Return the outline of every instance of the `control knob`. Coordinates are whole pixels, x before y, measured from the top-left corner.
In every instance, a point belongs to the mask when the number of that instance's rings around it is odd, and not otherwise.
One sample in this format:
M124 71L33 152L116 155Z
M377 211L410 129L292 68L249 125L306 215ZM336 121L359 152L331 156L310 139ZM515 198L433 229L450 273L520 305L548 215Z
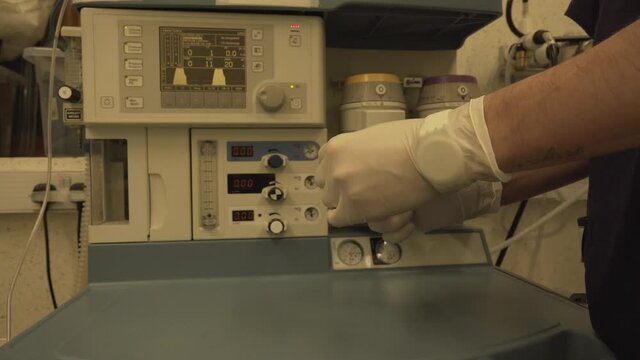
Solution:
M263 196L269 200L274 201L281 201L285 199L287 195L285 190L278 186L273 185L275 186L269 186L264 188L262 191Z
M284 167L287 165L288 160L287 156L281 154L275 153L270 153L272 154L267 154L263 156L262 161L265 166L272 169L276 169Z
M282 220L278 218L272 218L267 224L267 231L272 234L274 235L278 235L284 233L286 230L286 223Z
M82 97L80 91L69 86L65 85L64 85L58 88L58 96L61 100L73 103L76 103L80 101Z
M276 112L280 110L284 104L286 97L283 89L275 85L267 85L258 90L258 100L263 109L268 112Z

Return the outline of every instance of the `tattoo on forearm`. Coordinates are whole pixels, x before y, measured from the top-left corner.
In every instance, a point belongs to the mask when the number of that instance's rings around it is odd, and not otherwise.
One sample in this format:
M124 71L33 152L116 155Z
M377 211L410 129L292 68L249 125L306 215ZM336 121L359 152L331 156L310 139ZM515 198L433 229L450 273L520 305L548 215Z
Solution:
M578 147L571 149L558 149L555 147L550 147L547 151L541 158L529 160L521 163L517 166L519 169L532 167L549 162L553 162L557 160L567 159L576 157L581 155L585 152L583 147Z

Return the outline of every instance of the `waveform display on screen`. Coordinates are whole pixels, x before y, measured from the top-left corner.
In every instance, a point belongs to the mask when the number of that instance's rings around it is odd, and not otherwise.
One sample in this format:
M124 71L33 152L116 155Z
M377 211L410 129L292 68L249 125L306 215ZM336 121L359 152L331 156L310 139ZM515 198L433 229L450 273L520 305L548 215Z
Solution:
M241 29L180 28L168 27L160 27L161 82L160 80L161 90L215 90L227 87L246 87L246 61L245 30Z

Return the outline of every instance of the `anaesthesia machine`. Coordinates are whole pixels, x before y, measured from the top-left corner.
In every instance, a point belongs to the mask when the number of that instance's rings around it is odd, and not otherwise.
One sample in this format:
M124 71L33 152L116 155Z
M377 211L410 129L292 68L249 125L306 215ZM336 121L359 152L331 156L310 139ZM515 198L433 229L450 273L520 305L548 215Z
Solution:
M486 14L500 15L501 1L478 2L452 1L449 10L428 0L409 12L395 11L360 22L350 20L389 10L396 1L362 3L369 11L352 10L355 5L336 0L319 0L301 10L300 4L273 8L250 1L240 7L226 6L239 1L220 1L205 5L198 1L78 2L82 27L62 29L69 45L65 57L66 84L56 92L64 102L64 122L83 128L88 142L85 219L88 242L88 286L76 298L0 348L0 360L11 359L280 359L539 359L551 354L565 354L567 359L611 359L610 353L592 332L585 309L494 268L481 230L460 228L415 235L399 244L383 242L381 235L362 228L329 229L322 195L315 178L320 147L327 141L326 92L325 34L332 43L345 47L386 45L391 49L424 38L397 32L406 42L389 42L376 31L392 31L395 19L437 14L439 21L427 27L423 17L415 31L432 31L431 46L459 46L465 35L444 31L448 20L459 17L451 28L474 32ZM378 74L351 76L346 83L343 130L351 131L405 117L406 106L400 80L382 68ZM466 101L467 83L457 84L458 95ZM354 30L337 37L343 27ZM442 33L452 44L437 38Z

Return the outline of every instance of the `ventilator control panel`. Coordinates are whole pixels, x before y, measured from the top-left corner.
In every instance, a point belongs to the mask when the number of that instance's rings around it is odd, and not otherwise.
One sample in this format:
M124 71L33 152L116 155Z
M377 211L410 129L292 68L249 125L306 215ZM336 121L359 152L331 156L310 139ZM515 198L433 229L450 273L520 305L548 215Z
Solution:
M143 10L83 9L81 13L82 19L84 90L84 115L86 124L146 125L165 124L215 126L258 126L271 125L324 127L324 41L322 19L315 17L214 13L160 12Z
M193 129L191 133L192 154L192 226L194 239L214 239L313 236L327 235L327 227L325 209L322 203L321 191L316 185L314 172L317 167L319 149L326 139L325 129L314 130L266 129L252 134L240 129L217 130Z

